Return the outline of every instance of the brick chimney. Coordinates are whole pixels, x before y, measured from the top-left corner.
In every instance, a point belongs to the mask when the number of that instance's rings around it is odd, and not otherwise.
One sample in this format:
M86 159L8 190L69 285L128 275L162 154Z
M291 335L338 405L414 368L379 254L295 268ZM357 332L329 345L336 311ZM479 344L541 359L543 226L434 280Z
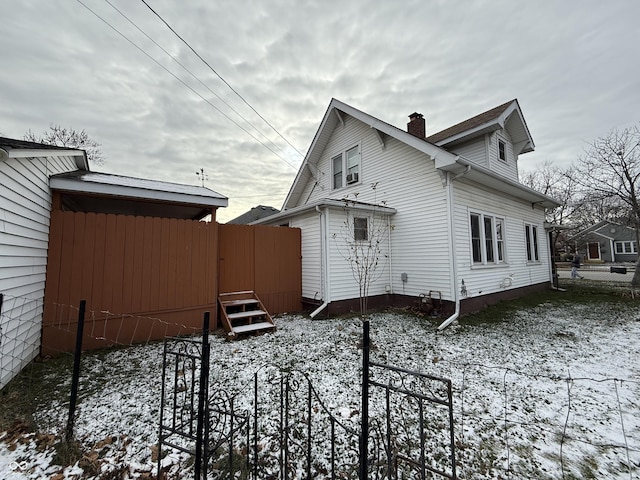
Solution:
M422 114L415 112L409 115L410 120L407 126L407 132L419 138L424 139L426 136L426 122Z

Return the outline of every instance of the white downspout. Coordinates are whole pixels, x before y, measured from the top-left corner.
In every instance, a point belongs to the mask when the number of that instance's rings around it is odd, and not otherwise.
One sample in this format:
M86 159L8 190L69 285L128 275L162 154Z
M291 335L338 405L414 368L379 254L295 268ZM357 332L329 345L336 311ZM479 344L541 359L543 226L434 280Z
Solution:
M388 226L387 224L388 234L388 244L389 260L388 264L389 272L389 285L390 291L385 293L392 294L393 292L393 277L392 264L393 266L392 257L391 231L391 217L387 215L387 220Z
M471 166L467 165L466 169L462 172L452 177L449 171L447 174L447 204L449 220L449 232L451 253L452 271L452 291L455 302L455 310L453 314L445 320L438 326L438 330L443 330L457 319L460 313L460 299L458 291L456 250L455 233L454 200L453 181L471 171Z
M326 218L319 206L314 207L319 214L320 223L321 259L321 282L324 288L323 303L315 310L311 312L310 317L314 318L323 310L327 307L330 302L330 298L327 267L328 263L327 258L327 231Z

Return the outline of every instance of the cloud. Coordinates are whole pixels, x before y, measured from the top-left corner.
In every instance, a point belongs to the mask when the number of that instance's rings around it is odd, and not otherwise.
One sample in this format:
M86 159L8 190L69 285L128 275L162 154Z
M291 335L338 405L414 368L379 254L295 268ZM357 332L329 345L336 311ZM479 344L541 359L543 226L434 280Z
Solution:
M585 144L615 127L637 122L640 109L640 68L632 53L640 41L640 31L636 26L640 4L629 2L609 4L593 0L556 2L477 1L462 5L441 1L345 1L236 0L176 2L159 0L151 4L216 71L302 153L306 153L332 96L403 129L411 112L424 112L430 134L513 98L519 99L538 150L522 157L519 165L528 169L545 160L568 164L580 154ZM106 2L99 0L82 1L181 80L172 76L78 3L24 1L0 6L3 21L0 128L5 135L20 138L29 128L38 133L54 123L86 130L101 143L108 162L99 169L125 175L198 184L196 173L202 167L208 174L207 186L230 197L230 207L218 215L221 220L233 218L257 204L271 204L279 209L294 176L302 157L272 130L140 2L110 1L209 87L217 96L195 80ZM252 135L233 124L222 112Z

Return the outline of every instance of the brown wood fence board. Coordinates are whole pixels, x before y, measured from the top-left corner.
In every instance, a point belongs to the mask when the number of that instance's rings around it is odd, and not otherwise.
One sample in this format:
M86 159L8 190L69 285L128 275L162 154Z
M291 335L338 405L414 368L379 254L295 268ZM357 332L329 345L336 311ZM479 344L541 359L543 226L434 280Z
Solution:
M95 262L91 301L87 300L91 309L102 309L103 301L103 291L105 258L104 254L100 255L99 252L105 252L106 218L106 214L97 214L94 235L95 235L94 248L95 255L94 256ZM93 232L87 232L88 236ZM77 300L73 303L77 305Z
M170 222L168 218L163 218L161 222L160 250L159 271L159 290L160 294L159 303L159 309L165 309L169 304L168 300L169 286L169 277L168 273L169 257L169 240Z
M174 305L176 300L177 266L177 258L175 250L177 243L178 230L177 225L177 219L171 219L169 223L168 265L167 277L168 279L168 284L167 305Z
M83 236L81 251L77 253L81 255L82 285L80 292L80 298L92 298L94 275L96 274L95 269L95 249L96 213L88 213L84 215L85 219L85 232Z
M135 288L134 283L135 274L134 269L135 268L134 259L136 243L135 217L131 216L125 216L125 238L124 265L122 287L123 294L122 301L124 305L129 305L133 307L134 303L133 294Z
M220 260L219 289L220 293L236 291L251 290L256 292L269 312L273 314L298 311L302 310L301 299L301 257L300 230L281 227L234 225L219 225L219 252Z
M123 312L126 304L124 302L125 264L124 260L126 257L126 221L127 217L119 214L116 218L114 249L114 271L113 278L120 280L113 282L113 297L111 311L118 312Z
M166 335L188 334L199 331L204 311L212 312L212 327L217 328L217 296L219 291L255 290L264 295L263 302L272 313L301 310L300 230L274 227L229 226L195 221L87 213L52 211L43 328L43 354L50 354L73 349L78 306L81 299L87 299L86 348L102 347L114 343L125 344L162 338Z

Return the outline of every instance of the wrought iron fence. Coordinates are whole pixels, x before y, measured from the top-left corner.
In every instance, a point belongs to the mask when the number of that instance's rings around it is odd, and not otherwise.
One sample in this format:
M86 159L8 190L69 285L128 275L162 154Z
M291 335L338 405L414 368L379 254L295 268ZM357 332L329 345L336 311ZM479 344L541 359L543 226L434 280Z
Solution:
M449 380L369 361L369 324L365 320L363 328L362 402L360 408L339 416L330 409L305 372L265 365L255 371L250 384L235 388L208 382L209 339L205 334L201 344L185 339L169 339L165 342L157 477L163 476L162 449L169 447L195 455L194 478L239 479L371 479L430 478L456 479L452 386ZM369 416L369 402L373 402L377 415Z

